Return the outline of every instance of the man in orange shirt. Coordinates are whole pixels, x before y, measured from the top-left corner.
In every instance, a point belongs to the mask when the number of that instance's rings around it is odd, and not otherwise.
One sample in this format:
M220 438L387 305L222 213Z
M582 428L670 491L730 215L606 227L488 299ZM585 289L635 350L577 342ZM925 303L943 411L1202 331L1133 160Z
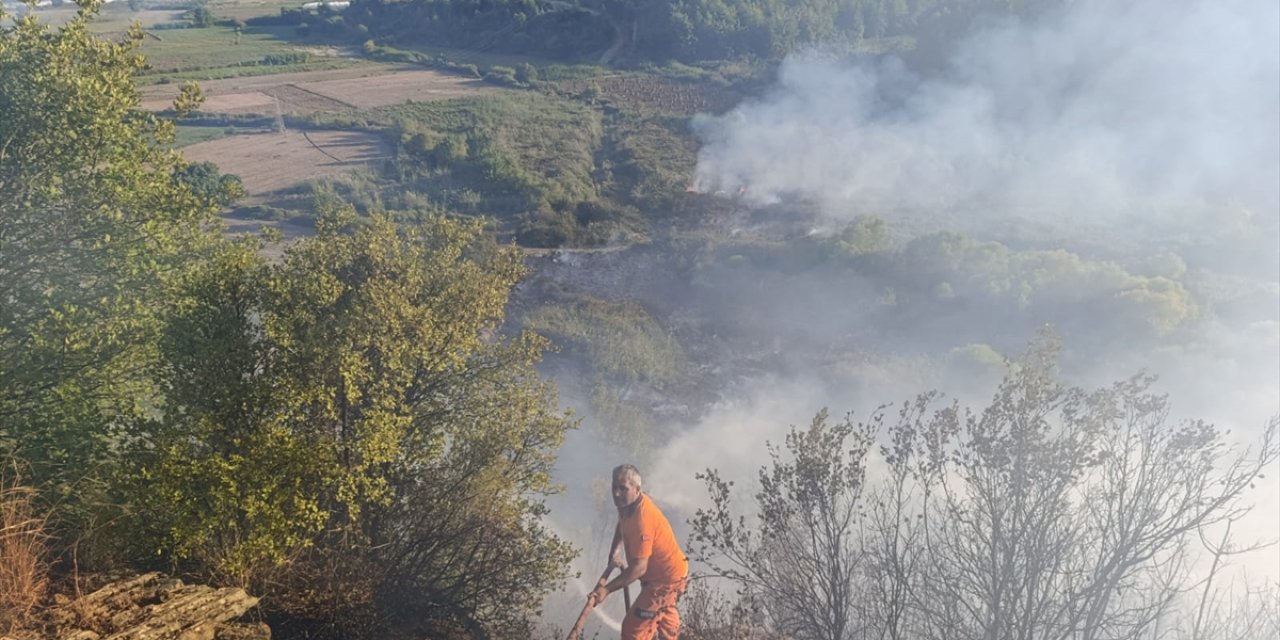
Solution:
M608 561L614 566L622 567L619 555L620 546L625 547L627 564L620 575L605 584L603 580L587 597L595 604L599 604L612 592L617 591L636 580L640 580L641 590L630 610L626 612L622 627L622 640L650 640L656 636L662 640L678 640L681 621L675 605L685 588L688 572L688 561L678 544L670 523L650 498L641 492L641 477L637 468L628 463L614 468L612 476L612 496L620 515Z

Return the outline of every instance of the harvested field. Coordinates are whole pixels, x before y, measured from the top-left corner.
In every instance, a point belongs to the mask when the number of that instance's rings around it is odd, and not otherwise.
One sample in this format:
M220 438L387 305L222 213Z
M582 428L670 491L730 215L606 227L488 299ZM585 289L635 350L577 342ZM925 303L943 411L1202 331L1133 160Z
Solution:
M297 84L300 88L322 95L345 101L361 109L369 108L404 102L408 100L423 101L446 99L468 96L483 91L497 90L478 80L425 69L416 69L392 74L349 79L337 79Z
M277 101L283 113L311 113L321 111L342 111L371 108L413 100L421 101L445 99L474 95L481 92L499 90L477 80L416 67L381 65L370 65L351 68L321 71L288 73L201 82L201 88L206 100L201 110L208 113L228 113L235 114L256 113L274 115ZM180 87L176 84L151 86L142 88L142 108L153 111L169 109Z
M315 111L341 111L356 108L350 103L339 100L294 84L274 86L261 92L280 101L282 110L286 112Z
M200 109L212 113L274 113L275 99L270 95L260 92L242 93L207 96L206 100ZM171 105L167 103L156 108L155 110L167 108ZM143 104L144 108L152 109L151 105Z
M187 160L193 162L214 162L222 172L240 176L250 202L264 200L273 193L318 177L329 176L364 167L367 163L388 157L391 149L380 136L368 132L340 131L291 131L272 133L234 135L185 147L183 153Z

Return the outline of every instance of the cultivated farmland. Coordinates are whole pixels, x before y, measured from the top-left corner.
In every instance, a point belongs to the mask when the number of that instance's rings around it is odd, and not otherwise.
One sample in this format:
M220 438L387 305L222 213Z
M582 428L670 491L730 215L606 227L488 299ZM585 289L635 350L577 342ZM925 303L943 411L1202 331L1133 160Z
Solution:
M441 100L502 91L475 80L420 68L379 64L353 68L222 79L200 83L206 99L200 110L208 114L248 115L305 114L324 112L351 112L409 101ZM191 162L212 161L223 172L241 176L248 198L244 204L258 204L273 200L274 194L312 179L340 174L390 156L392 151L385 139L372 133L354 131L310 130L306 131L262 132L228 136L183 147L185 157ZM158 112L170 108L179 86L171 84L141 87L142 108Z
M417 67L382 65L368 65L354 68L276 74L267 76L231 78L199 83L207 101L200 110L207 113L245 114L249 113L274 114L278 99L281 113L305 113L356 110L412 101L424 101L457 98L498 90L477 80ZM157 111L169 108L180 87L175 84L141 87L142 108Z
M363 132L340 130L311 130L235 135L192 145L183 149L184 156L191 162L213 161L224 173L236 174L241 177L249 202L260 202L274 193L310 179L335 175L358 168L387 157L391 150L381 136Z

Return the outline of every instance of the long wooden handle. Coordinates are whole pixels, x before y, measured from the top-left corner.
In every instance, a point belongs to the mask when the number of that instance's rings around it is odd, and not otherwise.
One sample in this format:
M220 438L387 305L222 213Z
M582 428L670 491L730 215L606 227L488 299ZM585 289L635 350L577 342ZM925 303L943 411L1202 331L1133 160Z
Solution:
M589 596L587 601L577 620L569 633L566 640L579 640L588 619L596 603ZM611 564L600 577L600 581L607 581L613 570L613 566Z

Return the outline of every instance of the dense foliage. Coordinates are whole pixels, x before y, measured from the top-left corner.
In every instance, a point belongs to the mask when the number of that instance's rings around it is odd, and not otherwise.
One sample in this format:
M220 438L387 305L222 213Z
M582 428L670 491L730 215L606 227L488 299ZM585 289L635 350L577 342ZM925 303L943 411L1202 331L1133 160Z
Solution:
M189 164L175 172L175 178L186 185L193 192L212 205L223 207L232 206L245 194L240 177L232 174L223 174L213 162L201 162Z
M552 491L548 473L567 421L555 412L551 392L531 371L543 345L531 335L508 340L489 336L502 315L508 291L522 273L518 254L487 243L481 227L432 218L402 228L383 215L362 226L349 208L332 202L321 209L317 235L291 246L282 264L268 265L251 244L232 246L184 283L180 306L168 323L158 375L164 390L164 417L138 426L136 461L138 524L173 559L222 581L251 585L297 618L318 618L316 624L378 628L393 615L519 634L540 600L534 596L562 577L568 547L537 524L543 509L535 497Z
M652 152L643 141L631 141L631 147L614 150L605 130L617 133L617 127L609 126L600 110L571 99L531 92L511 93L437 102L416 102L370 110L365 125L382 130L397 143L396 163L381 175L362 174L334 178L316 186L337 191L364 212L382 209L431 211L494 217L525 246L597 245L638 237L646 228L635 205L679 192L667 175L654 176L630 161L638 153ZM507 69L513 80L530 72ZM693 156L690 150L681 149L683 161Z
M544 593L563 579L573 549L541 526L555 453L570 421L557 410L553 390L532 370L545 345L536 335L499 335L509 292L524 273L519 253L494 242L483 225L433 216L379 215L360 221L351 207L330 196L317 199L314 236L290 246L281 261L268 262L257 239L226 240L212 213L239 192L238 181L207 164L188 165L171 148L173 124L139 112L132 76L143 67L136 30L121 43L98 39L87 29L96 8L88 3L78 17L54 30L27 16L0 30L0 313L0 444L6 468L17 467L54 517L49 546L85 572L157 567L252 589L286 637L383 637L390 625L435 637L455 633L526 638ZM199 104L194 87L181 92L179 112Z
M989 314L996 314L1007 326L1019 328L1010 335L1027 335L1047 324L1054 324L1074 348L1088 353L1122 344L1153 344L1195 325L1206 313L1204 298L1193 291L1196 280L1177 256L1165 256L1167 264L1127 264L1061 249L1022 248L954 232L932 232L903 241L890 239L885 221L874 216L860 216L832 235L800 237L778 242L729 243L713 246L697 266L699 276L711 282L700 295L708 304L738 304L730 292L755 288L761 290L785 289L795 282L822 283L875 298L876 303L859 309L861 331L874 332L879 340L909 339L916 345L950 346L989 339ZM732 319L743 331L760 332L752 315ZM940 318L945 318L947 331L935 331ZM997 346L1007 352L1018 345L1006 342ZM832 310L842 306L839 299L830 301ZM1107 332L1093 330L1102 323Z
M55 31L29 15L0 27L0 230L0 442L4 453L24 460L50 500L64 501L63 517L89 518L81 507L101 498L123 424L148 412L151 385L146 375L173 283L210 240L204 229L213 212L174 175L183 168L180 158L162 145L174 135L172 125L134 110L139 100L130 76L144 66L136 50L142 33L133 30L121 43L98 39L88 32L88 10Z
M655 3L621 0L575 3L510 0L477 2L454 0L361 0L345 15L348 24L383 40L406 46L419 42L528 53L560 59L610 58L606 50L640 61L703 61L745 56L771 59L810 45L858 45L862 40L926 33L933 39L956 35L980 17L1033 10L1055 2L1004 0L828 0L663 0Z

